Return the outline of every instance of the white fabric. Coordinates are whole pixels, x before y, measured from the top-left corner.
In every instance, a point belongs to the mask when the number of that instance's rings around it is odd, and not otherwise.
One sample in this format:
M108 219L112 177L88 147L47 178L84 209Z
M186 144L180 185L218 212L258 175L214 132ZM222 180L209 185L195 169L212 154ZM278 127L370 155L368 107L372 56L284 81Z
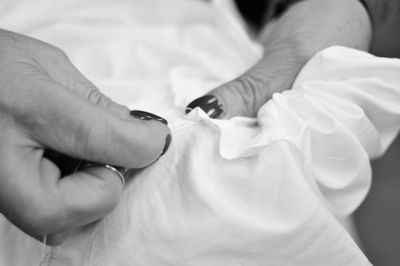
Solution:
M117 208L101 222L73 232L65 244L52 250L42 262L46 265L231 265L333 265L370 265L367 259L337 220L350 214L361 203L369 188L371 176L369 158L381 155L392 141L400 126L400 60L379 58L366 53L339 47L330 48L316 55L301 72L291 91L277 94L260 109L256 119L238 117L231 120L212 120L197 108L187 116L183 115L185 105L212 88L241 74L261 56L261 49L248 39L240 27L240 21L221 7L222 0L212 4L200 1L180 0L102 0L26 1L4 0L0 3L0 26L32 36L61 47L84 74L115 100L136 109L148 110L164 116L169 120L173 135L173 142L167 154L154 164L137 175L127 186ZM0 222L0 265L38 265L42 259L41 245L19 231L2 218Z

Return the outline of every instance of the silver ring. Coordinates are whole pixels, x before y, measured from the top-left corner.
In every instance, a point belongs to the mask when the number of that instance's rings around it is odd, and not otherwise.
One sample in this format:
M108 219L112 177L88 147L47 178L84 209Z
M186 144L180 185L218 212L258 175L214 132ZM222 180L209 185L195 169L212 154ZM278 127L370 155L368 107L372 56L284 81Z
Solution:
M125 179L124 175L126 171L126 169L122 167L105 164L98 163L85 161L81 161L75 171L76 172L80 171L81 170L93 167L102 167L112 171L113 172L119 177L122 183L122 185L125 185Z

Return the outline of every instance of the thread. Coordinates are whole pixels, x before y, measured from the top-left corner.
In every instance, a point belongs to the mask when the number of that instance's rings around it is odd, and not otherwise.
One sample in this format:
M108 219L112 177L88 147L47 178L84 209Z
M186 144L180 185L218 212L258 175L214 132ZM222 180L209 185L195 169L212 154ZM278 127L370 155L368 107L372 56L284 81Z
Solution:
M39 266L45 266L47 263L49 259L49 255L47 254L50 253L46 251L47 247L46 242L47 244L47 235L48 234L44 235L42 243L41 254L41 259L39 263Z
M44 235L41 243L40 252L40 258L38 266L44 266L48 265L51 259L60 256L61 252L59 247L51 247L47 246L47 235ZM37 241L33 240L29 242L29 250L32 256L34 257L38 253L32 249L32 242L36 242Z

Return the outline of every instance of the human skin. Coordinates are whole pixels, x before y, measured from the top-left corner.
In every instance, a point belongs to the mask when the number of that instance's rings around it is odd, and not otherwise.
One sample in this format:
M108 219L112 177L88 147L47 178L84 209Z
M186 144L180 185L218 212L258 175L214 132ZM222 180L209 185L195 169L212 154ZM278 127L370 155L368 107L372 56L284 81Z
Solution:
M14 33L0 30L0 211L11 221L25 232L39 239L46 235L48 244L59 244L70 229L92 222L106 215L116 204L122 189L119 179L111 171L100 168L92 168L61 178L60 168L43 156L45 149L52 149L76 158L136 168L140 168L154 161L162 151L168 131L167 127L157 122L136 120L130 117L128 109L113 102L105 96L73 66L62 51L48 44ZM295 4L280 18L263 29L258 37L265 48L265 55L255 66L239 78L212 91L224 105L224 113L220 118L227 118L237 115L254 116L261 105L270 98L273 93L289 89L300 69L319 50L332 45L342 45L367 50L370 39L371 27L367 13L358 0L305 0ZM372 17L381 16L384 8L371 8ZM369 5L381 6L385 1L366 0Z
M281 92L290 88L302 67L318 52L330 46L339 45L362 50L368 50L371 39L372 27L370 17L364 5L358 0L304 0L295 2L278 19L270 21L260 32L258 37L260 42L264 47L264 55L253 67L237 78L207 93L217 99L222 112L214 112L209 108L216 108L202 103L201 99L189 105L188 111L197 106L203 109L214 118L230 118L234 116L256 116L258 109L277 92ZM378 3L378 0L368 0L368 2Z
M87 168L63 177L58 166L44 156L45 150L49 149L75 158L131 168L142 168L154 162L163 151L167 136L170 132L167 126L154 120L143 121L132 117L128 108L114 102L105 96L73 66L66 55L59 49L49 44L28 37L0 29L0 212L9 220L26 233L42 241L44 236L48 236L45 244L58 245L66 238L69 230L95 221L105 216L115 207L123 189L122 182L114 172L102 167Z

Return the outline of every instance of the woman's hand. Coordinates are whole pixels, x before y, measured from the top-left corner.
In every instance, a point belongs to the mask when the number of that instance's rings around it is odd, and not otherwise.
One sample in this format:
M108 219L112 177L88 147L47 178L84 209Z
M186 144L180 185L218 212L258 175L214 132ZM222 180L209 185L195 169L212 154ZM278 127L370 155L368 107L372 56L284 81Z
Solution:
M276 92L281 92L290 88L302 67L319 51L333 45L340 45L365 50L369 47L371 31L371 24L367 12L359 0L304 0L294 4L278 19L267 25L260 34L260 41L265 49L263 58L254 66L238 78L211 91L207 95L197 99L187 106L188 111L196 107L200 107L213 118L229 118L235 116L255 116L259 108Z
M109 213L116 205L123 188L121 181L114 172L102 167L88 168L62 177L58 166L44 156L45 149L56 151L71 157L132 168L142 168L155 161L163 151L169 131L167 126L154 120L134 119L127 108L113 102L105 96L75 68L61 50L43 42L11 32L0 30L0 211L14 224L33 237L40 239L47 235L47 244L55 245L61 243L69 230L97 220Z

